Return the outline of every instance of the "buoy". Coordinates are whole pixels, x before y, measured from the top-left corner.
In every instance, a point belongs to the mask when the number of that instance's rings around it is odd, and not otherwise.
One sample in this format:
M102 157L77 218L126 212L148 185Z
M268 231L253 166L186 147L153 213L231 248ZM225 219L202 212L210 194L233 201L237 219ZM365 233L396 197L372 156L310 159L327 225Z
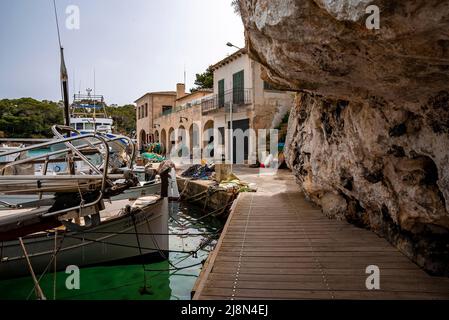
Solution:
M169 200L179 200L180 196L177 184L176 176L176 172L174 168L172 168L170 169L169 178L168 197Z

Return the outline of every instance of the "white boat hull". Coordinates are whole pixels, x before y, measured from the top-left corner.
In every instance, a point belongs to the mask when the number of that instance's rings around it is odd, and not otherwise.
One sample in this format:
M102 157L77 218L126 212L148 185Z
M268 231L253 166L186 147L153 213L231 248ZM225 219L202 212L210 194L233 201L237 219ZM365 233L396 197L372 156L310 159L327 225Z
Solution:
M120 194L111 198L112 201L118 200L129 199L136 199L140 197L145 196L156 194L160 194L161 183L157 181L157 183L140 186L132 187L126 190ZM0 195L0 200L13 205L30 203L39 200L39 196L32 194L27 195ZM52 199L54 195L48 194L44 194L41 199ZM0 205L0 210L10 208Z
M82 232L68 232L64 235L62 231L57 235L56 244L56 250L60 247L57 256L57 270L65 270L70 264L80 267L111 263L130 262L138 262L154 260L161 260L167 257L168 247L168 198L164 198L133 216L129 215L122 216L105 221L98 226ZM34 271L37 275L42 274L48 265L48 272L52 272L54 268L53 263L49 263L55 251L55 236L40 233L24 238L24 243ZM0 279L20 277L31 275L18 240L10 241L0 242ZM139 251L135 229L136 228L141 247Z

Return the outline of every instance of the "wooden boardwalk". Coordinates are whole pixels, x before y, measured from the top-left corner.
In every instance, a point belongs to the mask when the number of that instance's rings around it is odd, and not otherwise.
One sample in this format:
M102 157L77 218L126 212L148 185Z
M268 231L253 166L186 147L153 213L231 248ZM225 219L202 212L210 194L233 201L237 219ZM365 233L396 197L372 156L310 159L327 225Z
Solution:
M330 220L323 215L320 210L305 200L292 180L284 178L276 192L265 191L254 193L241 193L234 205L232 211L215 250L211 253L195 286L194 299L449 299L449 278L432 277L428 275L387 242L370 231L361 229L342 221ZM380 270L380 290L368 290L365 283L368 275L365 268L370 265L377 265Z

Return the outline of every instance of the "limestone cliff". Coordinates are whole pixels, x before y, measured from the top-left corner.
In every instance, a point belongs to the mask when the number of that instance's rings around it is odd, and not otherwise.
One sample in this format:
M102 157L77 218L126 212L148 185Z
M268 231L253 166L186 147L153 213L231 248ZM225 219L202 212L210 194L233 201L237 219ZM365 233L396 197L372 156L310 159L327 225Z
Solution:
M323 212L332 217L343 218L361 226L370 228L386 238L413 260L430 272L449 275L449 1L421 0L398 1L388 0L373 1L363 0L239 0L240 11L245 28L247 47L251 56L264 65L266 77L271 81L298 91L295 106L290 116L286 156L300 186L309 198L322 206ZM365 24L367 18L366 7L373 4L380 8L380 30L369 30Z

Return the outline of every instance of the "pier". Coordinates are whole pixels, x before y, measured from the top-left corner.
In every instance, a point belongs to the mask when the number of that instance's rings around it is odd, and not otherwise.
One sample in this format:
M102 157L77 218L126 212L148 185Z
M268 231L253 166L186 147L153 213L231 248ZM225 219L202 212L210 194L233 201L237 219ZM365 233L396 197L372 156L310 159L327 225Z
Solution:
M322 214L319 208L305 200L290 172L282 171L273 176L258 176L244 171L236 173L243 180L258 183L258 193L241 193L235 202L215 250L211 253L192 292L193 300L217 299L449 299L449 278L430 276L384 239L379 237L371 231L359 228L344 221L331 220ZM368 266L377 266L379 270L379 289L368 289L366 282L371 273Z

